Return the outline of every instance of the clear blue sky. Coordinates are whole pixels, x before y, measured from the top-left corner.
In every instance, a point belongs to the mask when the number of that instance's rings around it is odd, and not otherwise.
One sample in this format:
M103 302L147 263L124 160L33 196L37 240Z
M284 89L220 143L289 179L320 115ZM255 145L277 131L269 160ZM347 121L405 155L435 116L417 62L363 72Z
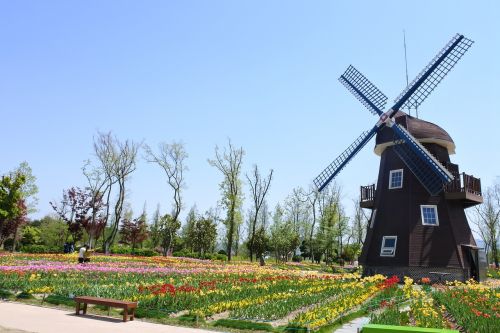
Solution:
M350 63L355 66L393 100L405 86L403 39L402 30L406 29L410 80L421 70L455 33L460 32L476 42L469 51L420 109L421 118L437 123L447 130L455 141L457 154L451 158L466 172L482 178L483 189L500 176L499 138L500 6L498 1L240 1L4 1L0 2L0 141L2 145L0 173L5 173L26 159L38 179L40 204L35 218L51 212L48 201L59 199L64 188L86 185L80 171L84 160L92 157L92 140L96 131L111 131L123 139L143 140L153 146L162 141L183 140L189 154L185 200L188 207L196 203L201 211L216 205L220 197L218 187L222 176L206 162L213 157L215 145L224 146L228 138L245 149L244 170L248 171L255 162L264 170L273 168L276 174L268 200L272 207L298 186L306 187L319 172L363 131L371 127L376 120L337 80ZM162 173L157 166L141 161L129 184L128 198L137 214L146 200L151 213L159 201L165 212L171 198ZM372 183L377 178L378 160L371 142L339 176L348 210L359 193L359 186Z

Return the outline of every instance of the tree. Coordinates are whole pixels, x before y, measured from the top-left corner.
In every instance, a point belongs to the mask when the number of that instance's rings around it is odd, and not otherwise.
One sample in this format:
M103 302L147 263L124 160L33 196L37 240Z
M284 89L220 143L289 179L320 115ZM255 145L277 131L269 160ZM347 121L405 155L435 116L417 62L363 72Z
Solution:
M139 218L133 219L125 218L123 219L121 229L120 227L121 242L128 245L131 245L133 252L137 245L141 243L147 238L148 234L146 221L145 214L142 214Z
M22 222L26 219L27 209L23 197L22 188L25 183L26 179L23 174L18 173L10 176L2 176L0 183L0 246L3 246L3 242L13 234L16 239L16 233Z
M105 234L110 220L111 210L111 196L114 186L118 182L114 171L114 167L118 154L115 142L115 138L110 133L104 133L98 132L97 137L94 137L94 152L99 165L93 168L89 162L84 166L83 171L91 187L97 189L97 192L101 194L105 208L105 212L103 216L103 224L106 226L102 229L103 247L105 252L109 252L109 244L107 247L105 240L106 236Z
M180 227L180 222L168 214L167 214L160 218L159 228L161 237L161 245L163 249L163 256L167 256L170 249L174 242L176 234Z
M209 164L217 169L222 173L224 178L220 186L223 198L222 202L227 211L227 217L224 223L225 223L227 230L226 236L227 242L227 250L228 260L230 262L233 245L233 240L235 233L237 230L237 212L241 203L242 197L242 193L240 176L243 156L244 152L242 148L234 148L229 139L228 144L228 148L224 148L224 152L220 152L217 145L215 149L215 160L208 160Z
M310 192L307 196L307 200L309 204L309 208L312 214L312 222L309 234L309 240L303 244L305 247L309 247L307 252L311 258L311 262L314 262L315 254L315 243L313 240L317 219L317 204L321 194L315 188L311 186Z
M192 207L191 208L186 217L186 223L183 228L182 233L185 248L189 249L192 253L194 250L195 245L196 241L195 232L195 227L198 216L197 217L198 214L196 209L196 205Z
M69 232L74 242L78 242L82 238L84 225L88 225L91 218L88 213L91 209L91 203L92 199L90 193L77 187L73 187L63 192L63 197L60 203L58 204L51 202L50 203L57 215L67 224Z
M95 150L105 176L108 180L109 188L107 195L106 206L109 207L109 200L112 187L115 183L117 186L117 197L114 205L113 218L110 224L109 217L108 207L104 219L109 226L109 232L104 239L104 248L106 253L109 253L109 248L113 243L118 232L119 222L121 221L124 205L126 190L126 183L130 176L136 169L136 161L138 150L140 145L132 141L126 140L122 142L115 137L111 136L111 133L105 134L99 133L98 139L94 144Z
M255 238L257 227L257 222L259 214L265 199L265 197L269 189L273 174L273 170L271 169L267 177L262 178L258 169L257 165L254 165L251 177L247 174L246 177L250 186L253 202L252 215L250 220L249 241L250 261L253 261L253 254L255 251Z
M287 220L291 222L292 228L298 233L300 241L302 241L306 239L310 233L312 226L311 216L308 203L308 199L303 188L299 187L293 189L292 193L285 200L284 205L284 209L285 215ZM297 253L294 249L294 255Z
M293 222L290 220L283 220L284 213L279 204L276 207L273 217L273 224L271 227L271 236L270 238L271 246L275 253L276 262L277 261L287 262L300 243L299 235L293 226Z
M270 250L271 249L270 242L269 238L263 226L260 226L257 230L254 236L254 239L253 248L256 255L256 258L259 258L260 263L260 267L265 265L264 257L263 256L265 252Z
M344 251L344 238L347 234L348 229L349 231L348 225L349 219L350 218L345 215L343 207L339 204L337 211L338 215L338 220L336 224L337 228L336 227L337 247L337 259L340 259L342 264L344 259L342 255Z
M84 175L87 180L87 185L86 190L89 194L90 218L86 220L83 226L89 235L89 244L92 249L99 238L99 237L104 230L106 226L109 213L108 207L109 203L109 197L107 201L106 198L110 192L111 185L105 171L101 168L92 166L90 161L87 161L82 169Z
M155 248L160 245L161 240L160 227L160 217L161 219L160 210L160 204L158 204L154 214L150 228L150 238L152 247Z
M205 253L212 252L215 246L215 242L217 235L217 231L216 224L213 219L207 216L196 218L191 238L193 241L193 250L197 252L202 257Z
M354 244L360 245L360 248L363 244L366 236L366 232L368 221L368 217L363 209L360 205L360 200L358 199L354 201L354 205L355 209L354 216L352 220L351 232L354 239Z
M167 182L173 193L173 197L172 212L170 216L172 220L168 227L179 226L176 230L170 230L175 234L180 226L179 215L183 207L182 192L185 186L184 181L184 173L187 169L185 162L188 156L182 143L173 142L172 144L162 143L159 146L159 152L155 154L149 146L145 145L146 159L149 162L158 164L164 171L167 177ZM173 238L168 237L163 240L170 239L169 243L163 244L168 247L164 253L165 255L171 247Z
M324 254L326 263L331 263L335 257L341 254L341 246L342 234L345 229L345 220L343 220L343 210L340 203L340 198L341 192L339 186L330 186L327 190L323 191L317 200L319 216L319 227L316 236L316 247L323 256ZM317 257L319 253L315 253L313 257ZM339 226L340 222L343 225Z
M40 231L40 242L47 246L54 246L62 249L69 235L68 226L63 220L50 216L46 216L41 219L40 224L38 228Z
M491 256L496 268L499 268L499 255L498 246L500 235L500 183L497 183L487 189L483 195L483 204L475 207L475 217L474 221L482 238L486 245L487 249L491 250Z
M39 190L36 184L36 178L33 174L31 168L27 162L23 160L17 168L9 173L10 178L15 178L16 175L22 175L24 178L24 182L20 189L22 198L25 200L25 204L27 208L27 214L33 213L37 211L36 206L37 208L38 200L37 195Z
M21 234L21 238L20 242L22 246L38 244L42 243L41 242L41 232L40 228L34 226L26 225L22 230Z
M13 171L9 172L8 177L11 179L22 179L22 183L19 188L20 198L16 205L22 214L11 218L7 224L5 224L2 232L4 239L12 236L13 241L12 252L16 248L16 244L18 237L19 228L27 222L27 214L36 212L36 208L38 201L36 195L38 192L38 188L36 184L36 177L32 174L32 170L28 163L24 161ZM7 230L11 234L7 236ZM0 229L2 229L1 222L0 223Z

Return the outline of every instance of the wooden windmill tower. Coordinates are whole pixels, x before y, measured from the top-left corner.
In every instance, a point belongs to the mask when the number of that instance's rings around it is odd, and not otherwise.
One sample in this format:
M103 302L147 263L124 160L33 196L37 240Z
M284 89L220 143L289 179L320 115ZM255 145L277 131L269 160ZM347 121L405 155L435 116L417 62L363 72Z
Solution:
M468 224L464 209L482 202L480 180L460 172L458 166L451 163L449 155L455 153L455 144L447 132L437 125L412 117L401 111L406 108L416 108L422 103L469 48L473 42L458 33L404 90L389 110L382 112L388 98L351 65L339 79L368 110L380 117L373 128L363 133L313 181L320 192L372 138L376 136L375 153L381 157L377 186L361 186L361 207L370 208L372 212L360 259L365 275L378 274L408 276L415 278L428 277L434 280L465 280L470 278L481 279L483 273L480 262L484 261L484 253L478 249Z

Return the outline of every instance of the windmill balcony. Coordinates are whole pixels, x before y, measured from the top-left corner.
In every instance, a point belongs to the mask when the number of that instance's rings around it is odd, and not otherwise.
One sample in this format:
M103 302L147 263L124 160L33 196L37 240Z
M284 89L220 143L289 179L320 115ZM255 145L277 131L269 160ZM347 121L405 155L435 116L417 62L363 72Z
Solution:
M445 188L445 198L449 200L458 200L462 201L463 206L467 208L482 203L483 201L481 189L481 184L480 179L464 173L459 174L455 174L454 180L448 184Z
M374 207L374 200L376 191L375 187L375 183L371 185L365 186L361 186L360 189L360 207L363 208L373 209Z

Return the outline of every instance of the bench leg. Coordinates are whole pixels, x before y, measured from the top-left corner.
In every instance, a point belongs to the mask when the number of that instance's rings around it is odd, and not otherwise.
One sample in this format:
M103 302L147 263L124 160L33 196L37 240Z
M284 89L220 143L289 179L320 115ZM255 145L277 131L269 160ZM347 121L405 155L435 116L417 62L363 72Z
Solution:
M79 315L80 313L80 303L78 302L76 302L76 315Z
M87 312L87 303L84 303L83 310L83 311L84 316Z
M128 309L126 306L123 311L123 322L126 322L128 318Z
M135 317L135 308L133 308L132 311L130 318L131 321L133 321Z

